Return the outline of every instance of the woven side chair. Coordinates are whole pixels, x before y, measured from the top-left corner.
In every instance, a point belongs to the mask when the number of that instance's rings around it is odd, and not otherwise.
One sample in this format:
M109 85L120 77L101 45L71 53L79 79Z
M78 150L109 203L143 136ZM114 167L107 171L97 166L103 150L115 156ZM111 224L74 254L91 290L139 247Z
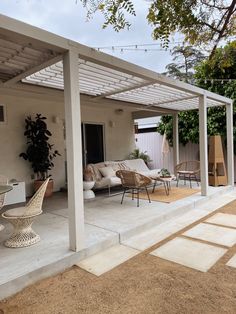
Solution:
M6 176L2 175L0 175L0 185L7 185L8 183L8 178ZM0 194L0 209L3 207L5 198L5 194Z
M12 209L8 210L2 214L2 217L12 224L14 228L13 232L9 239L6 240L4 244L6 247L17 248L23 247L30 246L40 241L40 236L33 231L32 225L37 216L42 213L42 206L43 200L47 185L49 181L49 177L36 192L32 198L29 201L26 206Z
M116 176L120 178L121 180L122 185L124 189L121 201L121 205L123 202L125 193L132 193L132 201L134 198L135 193L137 196L137 207L139 207L139 194L140 190L145 189L148 197L149 203L151 203L150 197L149 194L147 187L149 185L153 182L150 178L143 175L139 173L133 171L123 170L119 170L116 172Z
M178 186L179 180L184 180L184 184L186 185L186 179L189 180L190 186L191 189L192 187L192 180L196 180L198 187L199 185L197 177L199 175L200 171L200 162L196 160L193 161L186 161L179 164L175 166L175 172L177 180L177 188Z

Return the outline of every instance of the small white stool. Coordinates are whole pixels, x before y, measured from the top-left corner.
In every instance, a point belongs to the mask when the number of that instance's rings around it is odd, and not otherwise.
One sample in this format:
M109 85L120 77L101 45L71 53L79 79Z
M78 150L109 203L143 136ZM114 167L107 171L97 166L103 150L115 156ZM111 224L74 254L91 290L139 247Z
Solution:
M94 187L95 182L93 181L83 181L83 194L84 200L92 199L95 198L95 195L93 191L92 190L93 186Z

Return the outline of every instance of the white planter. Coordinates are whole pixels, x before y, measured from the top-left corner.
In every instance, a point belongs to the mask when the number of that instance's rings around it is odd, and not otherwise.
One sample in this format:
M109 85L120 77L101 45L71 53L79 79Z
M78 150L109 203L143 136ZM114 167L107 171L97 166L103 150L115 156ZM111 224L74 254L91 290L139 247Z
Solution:
M95 195L93 191L92 190L93 186L94 187L95 182L93 181L83 181L83 195L85 200L90 199L96 198L95 197Z

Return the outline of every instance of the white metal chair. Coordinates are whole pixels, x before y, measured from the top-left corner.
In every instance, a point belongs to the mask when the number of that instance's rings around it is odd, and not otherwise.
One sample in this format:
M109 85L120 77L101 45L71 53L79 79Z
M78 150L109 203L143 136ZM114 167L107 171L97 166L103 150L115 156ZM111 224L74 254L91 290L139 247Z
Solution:
M8 178L6 176L2 175L0 175L0 185L7 185L8 183ZM5 194L0 194L0 209L3 207L5 198Z
M26 206L12 209L8 210L2 214L2 217L12 224L14 228L14 231L10 237L10 238L5 241L5 246L15 248L30 246L40 241L40 236L33 231L32 225L36 217L42 213L42 206L43 200L47 185L49 181L49 177L36 192L32 198L29 201Z

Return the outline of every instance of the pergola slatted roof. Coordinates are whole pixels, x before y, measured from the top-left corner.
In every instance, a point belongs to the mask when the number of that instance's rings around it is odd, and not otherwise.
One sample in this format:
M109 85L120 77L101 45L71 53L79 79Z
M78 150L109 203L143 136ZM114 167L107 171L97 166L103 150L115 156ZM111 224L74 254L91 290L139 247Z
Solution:
M198 98L190 92L181 91L181 90L150 81L118 71L81 59L78 59L79 77L80 77L79 84L81 93L87 94L99 98L108 98L116 100L140 104L150 107L158 107L175 110L188 110L198 108ZM63 77L63 66L62 62L59 62L35 73L24 79L24 82L34 84L62 89L64 88ZM208 107L222 105L222 103L208 99Z
M29 43L26 45L16 43L9 40L4 39L0 35L0 81L4 82L26 71L31 68L41 64L46 61L58 55L55 51L49 49L35 48Z
M195 109L199 107L199 96L203 95L207 95L207 107L219 106L232 101L224 97L220 96L185 83L177 81L111 56L55 35L14 20L0 14L0 84L3 86L11 86L16 83L21 81L25 83L64 90L64 84L63 65L62 61L64 53L73 47L78 54L78 62L79 80L78 85L81 93L89 95L94 102L98 101L106 98L133 104L137 104L144 108L169 109L173 111L178 111ZM18 33L19 23L22 27L22 32Z

